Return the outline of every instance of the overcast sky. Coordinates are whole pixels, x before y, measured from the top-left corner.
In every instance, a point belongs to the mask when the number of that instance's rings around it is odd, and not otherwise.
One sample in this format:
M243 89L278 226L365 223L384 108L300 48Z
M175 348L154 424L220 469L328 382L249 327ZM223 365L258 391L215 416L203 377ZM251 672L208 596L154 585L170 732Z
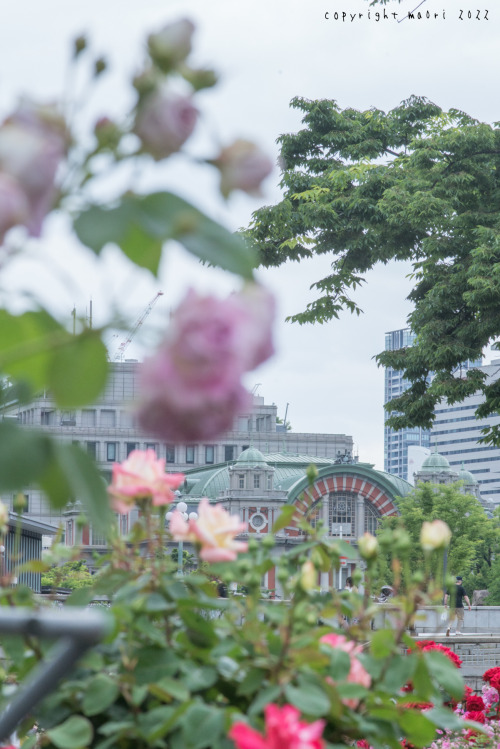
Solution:
M488 0L485 5L454 0L425 0L418 9L423 18L404 19L420 0L391 1L385 6L370 7L365 0L119 0L17 0L4 10L0 31L0 112L7 115L21 92L39 99L58 98L64 89L71 37L87 32L97 53L105 53L112 70L96 91L78 121L80 125L104 114L120 117L132 103L130 88L124 85L140 67L144 34L180 17L188 16L197 24L193 62L214 67L220 74L220 85L198 97L203 119L189 147L194 154L215 155L220 144L242 136L256 141L276 161L276 137L300 128L299 114L288 107L292 96L336 99L340 107L391 109L413 94L425 96L446 109L454 106L485 122L499 121L498 80L500 9ZM312 297L309 285L329 272L329 260L325 258L259 273L259 279L275 291L278 301L277 356L248 377L247 385L276 405L282 417L286 408L294 431L352 434L360 459L383 469L383 375L372 359L384 346L384 332L403 327L410 308L405 298L410 289L407 265L376 267L356 297L365 314L357 319L347 314L324 326L292 326L283 322L285 316L301 310ZM133 322L159 289L165 293L147 320L152 335L163 328L169 309L181 298L188 284L221 293L234 287L234 278L201 268L174 246L166 250L159 281L133 269L110 248L98 261L78 248L60 217L47 222L43 241L29 247L30 260L17 261L2 271L0 291L14 309L23 307L23 292L35 292L59 314L69 316L74 304L83 316L91 298L96 322L103 321L111 306L120 309ZM210 168L188 167L181 158L171 158L163 167L145 175L142 188L174 189L232 229L248 224L253 209L279 200L278 169L266 182L262 201L235 194L225 205L216 195L216 176ZM129 347L126 356L139 356L138 342ZM75 92L84 87L79 79L70 85ZM120 337L109 341L112 352L119 346ZM57 264L49 273L48 256Z

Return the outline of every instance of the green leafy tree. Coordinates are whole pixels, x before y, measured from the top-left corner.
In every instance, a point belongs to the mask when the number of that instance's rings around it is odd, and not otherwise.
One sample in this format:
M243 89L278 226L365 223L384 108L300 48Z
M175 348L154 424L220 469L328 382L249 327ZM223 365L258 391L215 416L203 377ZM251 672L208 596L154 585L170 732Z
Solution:
M73 590L89 587L93 584L93 578L83 560L71 561L59 566L52 567L42 575L41 582L43 586L49 586L53 588L63 588Z
M497 301L500 293L500 124L487 125L454 108L447 112L424 98L413 96L391 111L342 109L332 100L311 101L297 96L290 105L303 113L303 130L280 136L283 198L277 205L258 209L246 234L256 242L262 265L269 267L318 255L328 255L332 258L331 273L313 284L317 298L288 319L296 323L327 322L346 309L358 315L361 311L352 294L376 264L397 260L412 262L414 287L409 296L415 307L407 321L418 337L411 348L378 354L378 363L403 371L411 387L388 404L389 424L397 429L410 425L431 426L434 407L444 395L453 404L480 389L486 398L476 413L483 418L500 409L500 383L487 383L479 370L460 372L460 362L479 357L485 346L500 335L500 314ZM487 440L500 441L500 428L493 426L487 429Z
M461 492L460 484L440 485L420 482L411 493L397 501L402 518L390 518L385 521L385 527L395 527L402 523L411 540L409 555L410 566L412 570L425 569L426 561L419 543L420 533L423 522L439 519L447 523L452 533L451 542L447 552L446 566L449 574L462 574L466 585L478 587L473 580L477 574L481 587L488 583L495 553L499 547L500 536L497 521L487 518L482 507L475 497ZM434 557L432 573L437 574L439 566L444 560ZM384 569L384 573L388 576L389 568L388 564Z

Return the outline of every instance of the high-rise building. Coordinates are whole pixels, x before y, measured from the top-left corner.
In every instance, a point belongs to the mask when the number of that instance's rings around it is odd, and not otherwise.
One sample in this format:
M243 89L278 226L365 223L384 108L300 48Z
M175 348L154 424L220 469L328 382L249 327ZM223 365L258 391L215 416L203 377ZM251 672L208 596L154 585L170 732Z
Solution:
M412 471L408 469L408 447L413 446L420 446L428 449L430 445L430 431L419 427L415 427L398 430L384 426L384 470L407 481L412 481ZM387 367L385 371L385 395L384 404L401 395L409 386L409 382L404 379L402 371ZM387 332L385 338L385 350L398 350L412 345L416 335L408 328Z
M484 398L480 392L466 398L460 403L451 405L444 401L435 408L435 420L431 434L432 443L441 455L445 456L453 470L459 470L462 466L475 477L479 484L481 498L485 500L490 499L496 504L500 504L500 448L479 442L485 427L500 424L500 415L491 416L485 419L478 419L474 413ZM500 359L479 367L487 376L487 384L500 380Z

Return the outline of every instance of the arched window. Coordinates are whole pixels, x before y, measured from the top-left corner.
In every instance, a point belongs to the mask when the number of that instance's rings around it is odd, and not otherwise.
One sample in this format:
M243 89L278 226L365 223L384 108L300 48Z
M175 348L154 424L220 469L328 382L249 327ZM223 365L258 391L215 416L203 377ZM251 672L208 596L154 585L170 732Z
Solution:
M379 527L380 523L380 514L378 511L369 500L365 499L364 504L364 532L368 532L374 535Z
M352 537L356 535L356 505L357 495L352 492L332 492L329 496L329 530L334 536Z

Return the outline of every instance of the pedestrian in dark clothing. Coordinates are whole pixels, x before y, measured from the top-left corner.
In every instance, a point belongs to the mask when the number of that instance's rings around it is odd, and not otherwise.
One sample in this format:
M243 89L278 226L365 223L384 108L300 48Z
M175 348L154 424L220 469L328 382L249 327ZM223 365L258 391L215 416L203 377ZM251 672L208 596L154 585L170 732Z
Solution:
M470 601L462 584L462 576L458 575L456 578L456 587L450 596L450 591L447 591L445 595L445 607L447 607L450 597L452 598L450 609L450 613L446 636L460 634L464 620L464 609L463 600L466 602L470 612L471 608ZM455 619L457 620L456 627L456 632L450 632L450 627Z

